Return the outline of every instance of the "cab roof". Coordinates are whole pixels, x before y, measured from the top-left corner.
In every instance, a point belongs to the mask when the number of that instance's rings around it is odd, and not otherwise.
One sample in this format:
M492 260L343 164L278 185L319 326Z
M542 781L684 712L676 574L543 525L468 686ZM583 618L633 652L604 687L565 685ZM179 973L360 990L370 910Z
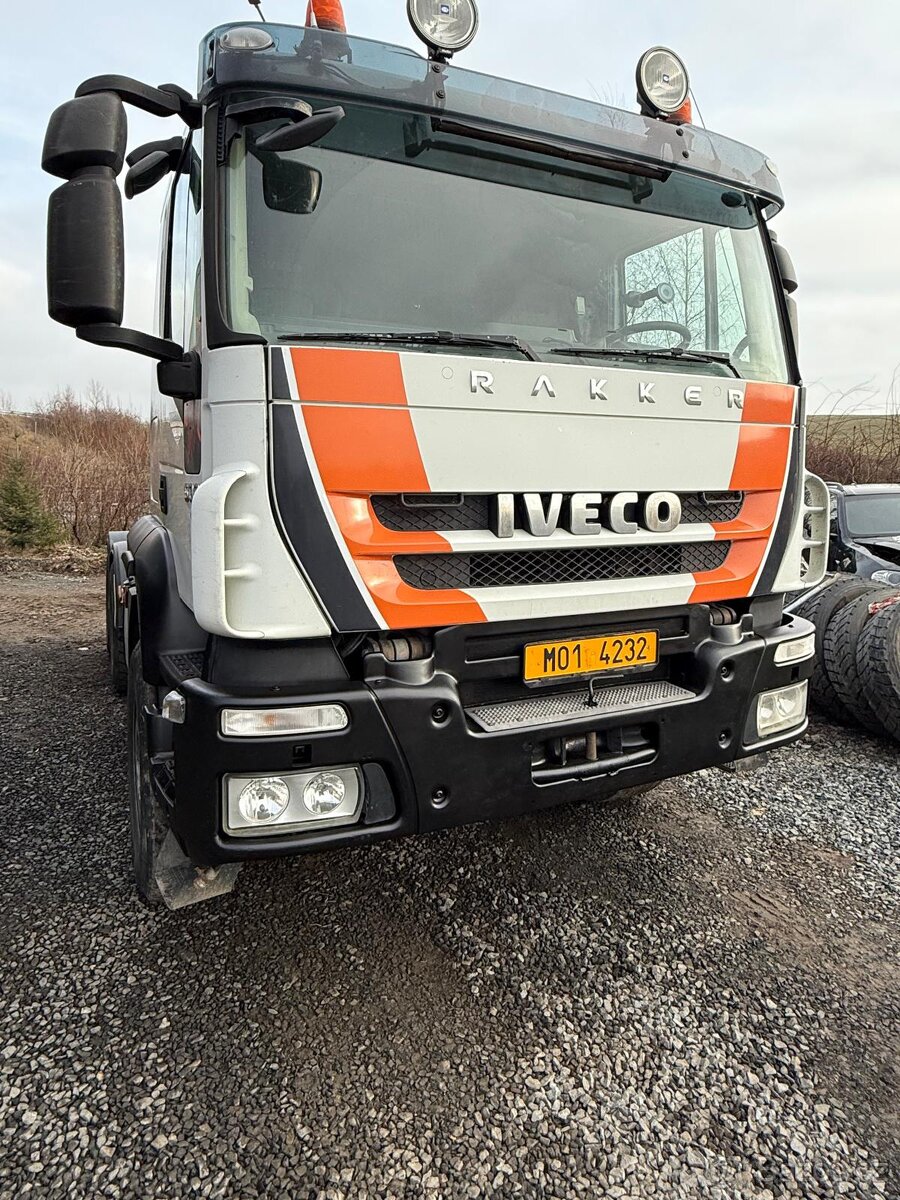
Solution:
M247 21L215 27L201 43L199 99L209 105L225 90L280 91L340 98L462 120L489 133L514 133L666 169L678 169L730 185L759 197L768 217L783 208L783 196L773 164L760 151L694 125L680 126L595 102L443 64L440 69L409 48L317 29L264 23L253 25L270 33L274 45L266 50L236 50L223 47L220 37L230 29L246 27Z

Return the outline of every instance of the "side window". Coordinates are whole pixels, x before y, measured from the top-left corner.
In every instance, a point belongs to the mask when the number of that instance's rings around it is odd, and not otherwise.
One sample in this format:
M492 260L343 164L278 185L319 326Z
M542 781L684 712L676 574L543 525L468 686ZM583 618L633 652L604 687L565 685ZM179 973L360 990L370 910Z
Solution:
M186 146L179 171L174 180L171 210L170 243L167 288L166 336L189 349L199 340L200 298L201 221L200 156L189 141Z
M731 229L719 229L715 236L716 291L718 299L718 324L719 344L718 349L732 353L748 335L744 302Z
M667 241L641 250L625 260L626 318L627 325L663 322L685 326L690 331L692 344L704 348L706 339L706 298L703 233L701 229L694 229ZM628 340L633 344L663 347L679 345L680 340L678 332L662 329L638 331Z

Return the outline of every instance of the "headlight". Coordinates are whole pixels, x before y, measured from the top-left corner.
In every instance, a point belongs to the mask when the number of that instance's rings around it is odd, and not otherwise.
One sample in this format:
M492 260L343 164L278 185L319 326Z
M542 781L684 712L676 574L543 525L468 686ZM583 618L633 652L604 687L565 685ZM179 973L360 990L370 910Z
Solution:
M663 47L656 47L644 53L639 62L637 72L638 97L643 109L651 115L670 115L678 111L688 99L690 85L687 70L681 59L670 50Z
M326 816L336 811L344 802L346 795L346 785L341 776L335 773L327 772L318 774L306 784L303 794L303 802L308 811L316 816Z
M220 37L220 45L225 49L254 51L268 49L274 46L274 39L266 30L255 26L248 26L235 28L227 31Z
M408 17L416 35L437 53L448 55L463 49L471 43L478 30L478 11L474 0L408 0Z
M783 664L801 661L811 657L815 654L815 633L803 637L780 643L775 650L774 660L776 664Z
M900 586L900 571L883 570L874 572L871 578L875 581L887 584L891 586Z
M806 717L808 683L804 682L763 693L757 698L757 731L760 738L770 737L780 732L794 728L802 724Z
M314 828L330 828L355 824L360 819L364 793L359 767L351 766L316 771L288 772L275 776L230 775L225 777L223 799L225 832L236 837L247 837L308 831Z
M237 807L241 816L248 825L263 825L275 822L285 813L290 800L290 789L283 779L276 777L253 779L243 787L238 796Z

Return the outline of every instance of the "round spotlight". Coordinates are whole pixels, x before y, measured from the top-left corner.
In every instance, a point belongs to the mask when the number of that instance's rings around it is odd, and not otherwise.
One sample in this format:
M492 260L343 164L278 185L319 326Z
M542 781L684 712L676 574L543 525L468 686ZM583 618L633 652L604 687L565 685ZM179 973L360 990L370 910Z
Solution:
M315 816L324 816L330 814L342 804L346 795L346 786L343 779L337 774L330 772L325 772L317 775L307 783L303 793L303 802L308 811Z
M408 0L408 17L417 36L428 45L433 52L439 55L450 55L463 49L471 43L477 33L479 20L478 11L475 0Z
M668 116L678 111L687 101L690 87L687 69L679 57L666 47L656 47L647 51L640 59L637 71L638 97L644 111L650 115Z
M228 30L220 37L220 44L225 49L232 50L255 51L269 49L274 46L274 39L266 30L253 26L247 26Z
M276 777L254 779L244 787L240 793L238 803L239 811L245 820L254 824L266 824L278 820L287 809L290 799L289 787L283 779Z

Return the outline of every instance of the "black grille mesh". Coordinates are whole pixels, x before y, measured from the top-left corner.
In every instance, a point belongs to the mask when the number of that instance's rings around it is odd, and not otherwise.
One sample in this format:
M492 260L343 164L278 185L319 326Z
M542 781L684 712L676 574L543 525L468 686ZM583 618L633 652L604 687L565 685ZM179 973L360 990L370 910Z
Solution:
M573 549L395 556L394 562L401 579L412 587L422 590L432 590L507 587L600 581L707 572L722 566L731 548L729 541L674 545L592 547Z
M386 529L397 532L486 531L490 529L490 497L486 495L461 495L444 498L439 496L394 494L372 496L372 506L378 520ZM682 495L683 523L709 523L733 520L739 516L745 498L741 492L691 493Z

